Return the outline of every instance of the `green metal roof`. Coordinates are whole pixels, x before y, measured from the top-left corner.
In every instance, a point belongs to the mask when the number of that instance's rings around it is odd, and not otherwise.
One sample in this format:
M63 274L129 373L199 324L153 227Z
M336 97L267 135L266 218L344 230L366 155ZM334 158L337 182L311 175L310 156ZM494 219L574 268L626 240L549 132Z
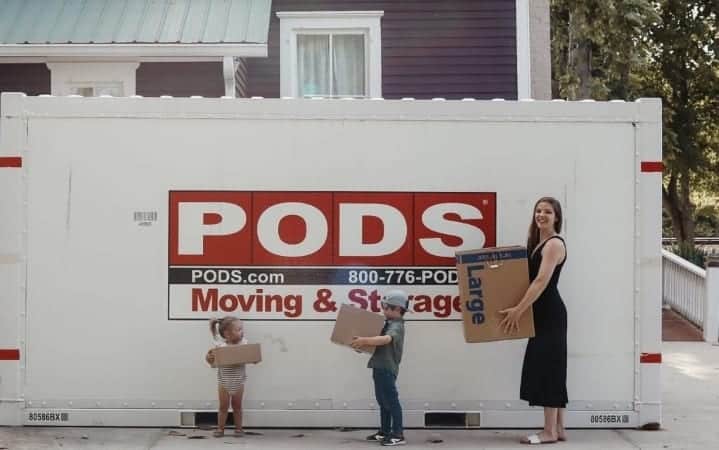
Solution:
M271 4L271 0L0 0L0 44L166 44L267 43Z

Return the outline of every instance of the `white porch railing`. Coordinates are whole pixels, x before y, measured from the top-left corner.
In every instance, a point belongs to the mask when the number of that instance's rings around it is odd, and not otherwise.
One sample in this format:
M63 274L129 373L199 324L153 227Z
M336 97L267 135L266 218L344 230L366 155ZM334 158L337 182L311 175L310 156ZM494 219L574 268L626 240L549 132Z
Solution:
M663 302L668 305L675 311L700 328L704 327L706 297L706 271L700 268L669 251L663 250Z
M691 322L703 330L704 340L716 344L719 339L719 257L713 256L707 258L707 270L704 270L668 251L662 249L663 263L663 302Z

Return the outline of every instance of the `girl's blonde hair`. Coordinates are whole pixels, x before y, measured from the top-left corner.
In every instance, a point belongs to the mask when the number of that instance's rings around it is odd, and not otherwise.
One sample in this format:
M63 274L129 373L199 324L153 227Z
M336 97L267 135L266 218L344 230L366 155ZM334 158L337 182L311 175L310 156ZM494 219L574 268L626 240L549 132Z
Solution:
M241 320L239 318L231 316L227 316L222 318L215 318L211 319L209 325L212 336L216 339L219 337L225 339L225 331L230 327L233 322Z

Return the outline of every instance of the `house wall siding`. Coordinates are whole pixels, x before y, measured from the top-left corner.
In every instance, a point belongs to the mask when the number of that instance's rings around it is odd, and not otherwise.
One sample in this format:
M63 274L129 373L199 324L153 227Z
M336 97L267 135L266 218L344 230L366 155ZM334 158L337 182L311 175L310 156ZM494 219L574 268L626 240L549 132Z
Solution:
M167 95L179 97L199 96L208 97L220 97L224 95L224 86L222 62L153 62L151 63L141 63L136 72L136 94L148 97L158 97L162 95Z
M485 99L494 98L517 99L517 89L515 0L431 0L375 1L367 0L273 0L267 58L247 58L248 96L280 97L280 73L279 20L275 13L279 11L383 10L384 14L382 21L382 91L385 98L415 97L423 99L437 97L452 99L468 97Z
M245 58L239 58L238 60L237 69L235 73L235 83L236 97L242 98L247 97L248 90L247 83L248 76L247 69L247 64Z
M33 95L50 94L51 90L50 75L50 71L45 63L35 63L11 64L0 64L0 92L23 92L28 95Z

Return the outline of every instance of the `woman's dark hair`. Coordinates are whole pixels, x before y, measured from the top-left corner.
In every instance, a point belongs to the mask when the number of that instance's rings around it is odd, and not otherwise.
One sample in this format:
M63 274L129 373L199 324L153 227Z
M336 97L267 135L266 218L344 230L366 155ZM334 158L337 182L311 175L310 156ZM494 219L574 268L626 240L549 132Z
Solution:
M529 228L527 243L527 247L528 255L531 255L539 244L540 238L539 228L536 223L535 216L537 208L540 203L546 203L550 205L554 211L556 218L554 225L554 229L557 234L561 233L563 221L562 211L560 202L554 198L550 197L542 197L536 202L532 212L532 216Z

